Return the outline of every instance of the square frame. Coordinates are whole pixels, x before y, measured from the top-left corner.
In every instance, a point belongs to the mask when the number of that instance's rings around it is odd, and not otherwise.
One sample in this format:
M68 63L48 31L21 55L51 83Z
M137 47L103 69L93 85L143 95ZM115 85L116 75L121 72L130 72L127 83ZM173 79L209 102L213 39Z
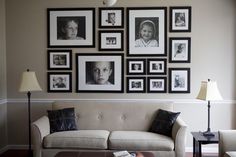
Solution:
M126 92L129 93L145 93L146 91L146 77L127 77L126 80L127 78L126 82L127 82Z
M48 47L51 48L76 47L84 48L95 47L95 8L48 8L47 11L48 36ZM67 26L68 22L70 25L69 29Z
M72 92L72 73L70 72L48 72L47 75L47 92L49 93L53 93L68 92Z
M166 75L167 63L167 59L151 58L153 59L147 59L147 74L150 75Z
M127 59L126 61L126 65L127 69L126 68L127 75L146 75L146 59Z
M47 53L47 62L48 70L72 70L72 50L48 50Z
M191 32L191 15L192 10L191 6L179 6L177 7L170 7L170 29L169 27L170 32Z
M190 68L169 68L169 93L190 93Z
M90 54L80 53L81 54L76 54L76 92L83 92L87 93L91 92L96 93L123 93L124 91L123 74L123 70L124 66L123 61L124 56L120 53L113 54L111 53L107 54L103 54L91 53ZM106 72L106 74L99 74L102 72ZM106 68L109 66L111 68Z
M147 80L147 92L150 93L166 93L167 91L167 77L148 77Z
M99 33L99 51L122 51L124 50L123 35L123 31L121 30L108 30L104 31L100 30Z
M117 28L124 28L124 8L122 7L116 7L114 8L99 8L99 28L106 28L110 29Z
M191 38L189 37L176 37L174 38L169 38L169 52L170 50L169 58L169 62L172 63L190 63L191 61Z
M167 32L166 28L167 22L167 16L166 18L167 8L165 7L138 7L136 8L127 8L127 56L166 56L167 54L167 46L166 42L167 38ZM151 37L148 37L147 41L143 39L141 34L142 30L146 24L149 29L151 29L153 33L152 33ZM144 36L144 38L147 38L147 37Z

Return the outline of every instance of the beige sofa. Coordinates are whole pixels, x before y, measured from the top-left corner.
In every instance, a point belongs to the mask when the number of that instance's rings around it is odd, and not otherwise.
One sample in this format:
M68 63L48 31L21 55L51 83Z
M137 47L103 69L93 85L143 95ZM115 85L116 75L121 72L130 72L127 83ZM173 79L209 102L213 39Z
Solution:
M220 130L219 133L219 157L236 157L236 130Z
M79 131L71 131L59 132L50 134L49 120L47 116L43 116L32 124L32 133L34 153L34 157L54 157L57 152L64 151L111 151L118 150L141 151L151 151L158 156L169 157L184 157L185 155L186 132L187 126L178 116L178 118L173 126L172 133L172 137L169 137L155 133L147 132L154 118L155 114L158 109L163 109L173 111L173 104L169 102L139 101L119 101L121 100L113 101L106 100L101 101L95 100L77 100L79 101L67 102L54 102L51 109L59 109L71 107L75 108L78 119L78 123Z

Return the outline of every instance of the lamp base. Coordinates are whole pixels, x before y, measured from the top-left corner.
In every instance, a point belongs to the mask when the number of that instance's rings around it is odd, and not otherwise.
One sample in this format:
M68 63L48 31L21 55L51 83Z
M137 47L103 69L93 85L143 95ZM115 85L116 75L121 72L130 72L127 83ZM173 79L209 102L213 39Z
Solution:
M206 137L214 137L216 135L210 131L204 131L206 132L202 132L202 135Z

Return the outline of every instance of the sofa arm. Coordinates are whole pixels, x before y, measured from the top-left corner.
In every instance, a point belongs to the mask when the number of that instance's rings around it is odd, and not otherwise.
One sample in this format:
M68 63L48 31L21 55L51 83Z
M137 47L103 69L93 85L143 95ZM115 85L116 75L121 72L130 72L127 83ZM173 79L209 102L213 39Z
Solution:
M185 152L186 138L187 126L183 120L179 117L174 124L172 130L172 136L174 140L175 144L175 151L176 157L185 157Z
M219 156L222 157L224 156L225 152L230 151L236 151L236 130L219 130Z
M50 127L49 120L47 116L44 116L42 117L36 121L32 123L32 137L34 149L34 157L41 157L42 146L43 138L49 134L50 134Z

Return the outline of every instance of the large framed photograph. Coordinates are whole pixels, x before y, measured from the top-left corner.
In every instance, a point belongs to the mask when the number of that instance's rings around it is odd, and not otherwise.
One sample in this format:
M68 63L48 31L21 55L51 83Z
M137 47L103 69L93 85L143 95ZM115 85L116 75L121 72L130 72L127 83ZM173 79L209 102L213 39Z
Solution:
M166 75L167 61L166 59L153 58L151 59L147 59L147 73L150 75Z
M48 72L48 80L47 78L48 82L48 87L47 85L48 89L46 90L50 93L53 92L57 93L55 92L72 92L72 73L70 72Z
M165 56L167 55L166 50L167 49L166 42L167 31L166 30L167 17L166 16L167 8L165 7L140 7L138 8L127 8L127 55L130 56Z
M70 47L81 47L79 48L88 47L95 47L95 8L48 8L47 10L48 26L48 46L49 48Z
M72 70L72 50L49 50L48 49L47 54L48 70Z
M191 61L191 38L187 37L179 38L175 37L177 38L170 38L169 41L170 45L169 50L170 50L169 61L171 63L190 63Z
M169 68L169 93L190 93L190 68Z
M123 28L124 26L124 8L120 7L115 7L117 8L99 8L99 28Z
M170 7L170 32L191 32L191 7L187 6L182 6L184 7L179 6L181 7Z
M146 59L127 59L126 65L127 69L126 72L127 70L127 75L145 75L146 73Z
M167 91L167 78L165 77L148 77L147 80L147 92L150 93L166 93Z
M115 54L97 54L93 53L89 54L82 53L80 54L76 54L76 65L77 71L76 69L77 74L76 75L77 79L76 90L78 92L97 92L122 93L123 91L123 54L119 53Z
M146 91L146 77L127 77L127 85L126 89L127 93L145 93Z
M114 30L110 31L109 30L105 31L99 31L99 51L123 51L124 47L123 40L123 31L121 30Z

